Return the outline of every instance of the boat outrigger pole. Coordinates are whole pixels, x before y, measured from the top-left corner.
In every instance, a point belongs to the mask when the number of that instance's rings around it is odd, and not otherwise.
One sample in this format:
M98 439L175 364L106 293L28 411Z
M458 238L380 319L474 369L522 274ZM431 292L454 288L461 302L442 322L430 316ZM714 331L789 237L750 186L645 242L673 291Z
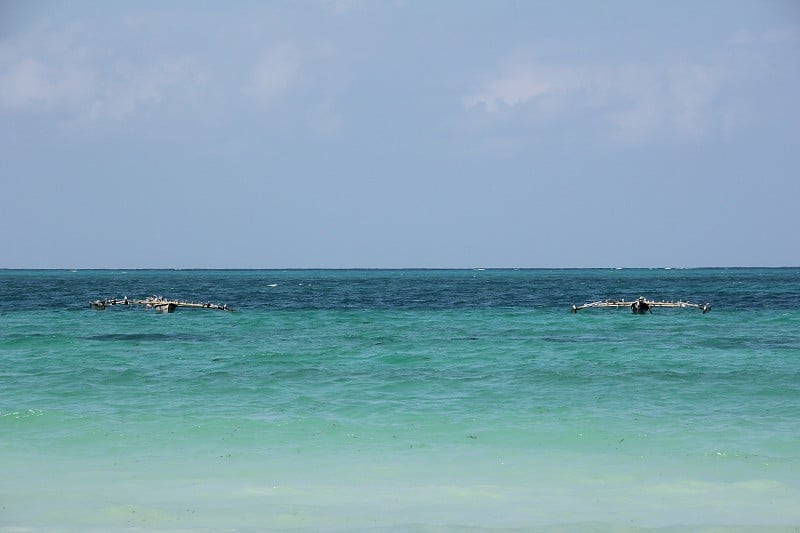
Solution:
M674 302L660 301L651 301L642 296L638 299L633 301L619 300L611 300L599 301L578 305L573 305L571 311L576 314L579 310L590 308L618 308L629 307L634 314L644 314L652 311L652 308L662 307L665 308L695 308L701 310L703 314L707 313L711 308L710 303L698 304L681 301Z

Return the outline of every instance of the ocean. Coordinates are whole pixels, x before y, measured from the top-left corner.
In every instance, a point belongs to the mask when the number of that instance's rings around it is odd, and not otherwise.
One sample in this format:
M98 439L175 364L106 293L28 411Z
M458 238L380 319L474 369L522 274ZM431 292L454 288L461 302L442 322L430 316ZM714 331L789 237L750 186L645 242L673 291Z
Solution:
M778 269L330 270L0 270L0 531L490 531L800 531L800 268ZM90 310L93 299L153 296L225 304L236 310L182 309L163 315L136 305ZM572 304L641 297L712 304L711 311L660 308L640 317L625 309L588 309L572 314Z

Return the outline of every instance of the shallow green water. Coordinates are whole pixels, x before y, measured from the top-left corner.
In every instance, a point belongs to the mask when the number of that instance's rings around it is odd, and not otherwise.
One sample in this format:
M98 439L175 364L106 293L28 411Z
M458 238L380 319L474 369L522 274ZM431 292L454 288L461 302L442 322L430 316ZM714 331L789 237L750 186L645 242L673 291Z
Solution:
M708 526L786 529L800 524L800 269L705 270L303 271L0 271L0 468L0 528L211 530L515 527L524 528L697 528ZM87 309L90 299L152 294L225 303L238 311L180 310L168 316L133 308ZM634 298L643 293L651 298L712 302L712 312L660 309L644 317L613 309L569 313L570 304L606 298Z

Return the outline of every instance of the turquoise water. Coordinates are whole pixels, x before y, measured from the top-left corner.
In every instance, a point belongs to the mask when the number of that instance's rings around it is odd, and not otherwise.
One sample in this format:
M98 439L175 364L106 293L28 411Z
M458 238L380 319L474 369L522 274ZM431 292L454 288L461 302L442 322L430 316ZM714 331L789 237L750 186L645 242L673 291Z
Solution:
M85 530L249 531L299 529L326 530L442 530L485 529L634 531L654 528L670 530L795 531L800 522L800 269L651 270L147 271L0 271L0 530ZM237 312L183 309L163 316L141 308L88 309L88 301L109 297L139 298L154 295L227 304ZM663 308L641 317L624 310L569 311L574 302L639 297L712 303L712 312Z

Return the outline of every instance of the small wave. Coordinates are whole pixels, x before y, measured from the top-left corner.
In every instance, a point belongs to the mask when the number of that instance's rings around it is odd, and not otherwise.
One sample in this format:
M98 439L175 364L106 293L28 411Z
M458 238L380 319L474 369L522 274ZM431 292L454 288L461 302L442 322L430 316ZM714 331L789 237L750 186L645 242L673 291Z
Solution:
M46 414L44 410L38 409L29 409L21 411L0 412L0 417L12 417L17 419L24 418L42 416Z

